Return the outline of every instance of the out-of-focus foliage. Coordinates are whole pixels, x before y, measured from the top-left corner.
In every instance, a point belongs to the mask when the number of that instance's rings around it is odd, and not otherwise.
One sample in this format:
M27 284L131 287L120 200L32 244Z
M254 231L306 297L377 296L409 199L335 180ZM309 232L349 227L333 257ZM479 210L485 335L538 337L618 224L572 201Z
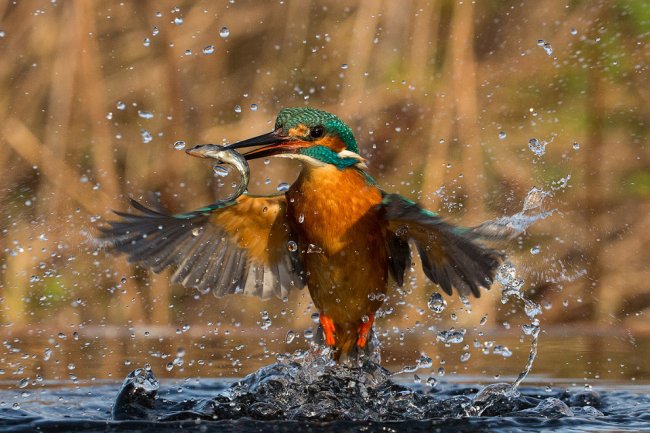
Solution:
M128 195L151 201L150 191L158 192L163 205L176 212L209 203L220 188L209 167L172 148L178 139L190 143L233 141L268 131L281 107L307 105L332 111L351 124L372 173L384 187L417 199L461 225L520 212L527 192L534 186L553 192L545 207L557 210L507 249L526 279L526 290L546 307L545 322L592 321L602 325L646 326L650 295L650 174L647 148L650 92L648 69L649 6L643 1L503 2L296 1L236 2L128 2L106 1L0 2L0 236L0 319L5 329L37 324L52 328L69 326L218 324L255 326L265 308L281 319L274 324L309 326L309 300L305 297L272 304L250 299L217 299L169 286L166 275L154 276L93 248L89 242L95 226L110 217L110 209L125 209ZM395 312L380 327L417 319L432 288L420 280L389 301ZM296 176L294 164L275 162L253 165L255 191L267 191ZM506 319L511 309L502 310L498 293L473 302L473 313ZM528 148L531 137L546 145L544 154L538 157Z

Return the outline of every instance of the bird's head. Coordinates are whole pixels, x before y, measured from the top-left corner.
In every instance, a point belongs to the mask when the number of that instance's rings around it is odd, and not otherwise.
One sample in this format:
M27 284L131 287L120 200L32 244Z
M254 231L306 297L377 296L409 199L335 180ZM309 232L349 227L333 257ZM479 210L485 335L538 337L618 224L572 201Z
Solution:
M357 165L365 168L365 161L358 153L357 143L351 130L343 121L333 114L313 108L301 107L297 108L286 108L280 111L277 117L274 130L272 132L229 145L228 149L236 149L257 146L263 146L243 154L247 160L273 156L301 159L309 164L319 166L330 164L341 169Z

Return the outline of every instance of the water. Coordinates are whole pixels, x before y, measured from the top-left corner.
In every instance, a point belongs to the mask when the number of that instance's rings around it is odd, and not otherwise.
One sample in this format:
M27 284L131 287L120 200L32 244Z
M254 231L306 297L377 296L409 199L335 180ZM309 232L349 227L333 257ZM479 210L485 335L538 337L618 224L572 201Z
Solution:
M555 387L525 386L515 389L507 382L484 385L466 382L474 378L459 378L454 381L428 381L424 384L411 384L402 377L391 377L390 371L368 361L361 367L352 369L332 366L317 356L300 362L288 361L268 365L242 379L195 379L158 381L148 369L136 369L121 383L103 381L79 384L73 387L61 382L45 383L37 389L0 391L0 429L9 432L36 431L176 431L180 429L191 431L286 432L305 431L322 432L415 431L449 431L536 432L541 430L574 432L579 431L650 431L650 386L622 387L605 383L593 389L580 388L566 382L557 383Z

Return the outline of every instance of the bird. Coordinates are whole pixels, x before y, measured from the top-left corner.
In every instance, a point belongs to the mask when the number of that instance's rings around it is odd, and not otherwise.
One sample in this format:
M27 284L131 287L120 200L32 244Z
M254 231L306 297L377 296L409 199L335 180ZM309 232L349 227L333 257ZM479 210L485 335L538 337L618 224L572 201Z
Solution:
M360 155L357 142L351 128L334 114L311 107L282 108L271 132L228 145L225 149L237 151L248 149L242 155L247 160L273 157L294 159L301 162L302 168L296 181L283 193L273 196L261 196L245 193L236 198L184 214L175 215L131 201L137 213L115 212L122 218L103 227L98 238L118 252L126 253L131 261L158 272L173 267L172 282L207 293L211 291L218 296L241 293L256 295L264 299L273 297L286 298L291 292L307 288L319 315L319 334L339 362L368 352L376 313L391 288L402 286L413 256L419 256L424 274L446 294L480 297L482 289L490 289L503 257L502 253L483 244L480 227L468 228L452 225L439 215L398 194L385 191L369 174L366 159Z

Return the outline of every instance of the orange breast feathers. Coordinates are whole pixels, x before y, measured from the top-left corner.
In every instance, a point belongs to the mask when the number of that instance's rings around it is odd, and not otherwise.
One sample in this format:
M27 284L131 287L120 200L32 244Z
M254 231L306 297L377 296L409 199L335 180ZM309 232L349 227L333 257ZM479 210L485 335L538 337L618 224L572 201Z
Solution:
M368 241L368 237L381 237L384 229L372 208L381 202L381 192L377 187L368 183L361 172L351 169L340 170L332 165L320 167L312 167L304 171L288 193L291 218L298 223L296 229L300 231L303 238L329 254L336 254L351 244L359 242L363 245Z

